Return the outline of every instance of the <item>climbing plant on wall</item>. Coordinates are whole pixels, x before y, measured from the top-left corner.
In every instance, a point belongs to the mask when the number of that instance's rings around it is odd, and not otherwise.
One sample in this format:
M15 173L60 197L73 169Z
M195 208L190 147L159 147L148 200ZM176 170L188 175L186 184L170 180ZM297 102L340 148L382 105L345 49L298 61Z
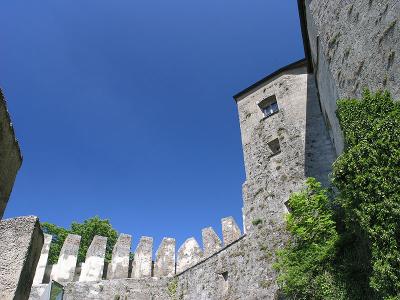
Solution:
M400 104L393 101L388 92L378 92L373 94L365 90L362 100L339 100L337 114L343 131L347 150L335 161L333 168L333 183L339 191L337 202L342 209L346 228L359 239L364 241L364 245L368 247L368 253L370 268L369 284L383 299L398 299L400 292Z
M345 150L333 164L332 182L337 192L334 198L328 204L326 192L312 179L307 180L307 187L304 191L292 195L289 201L292 211L287 218L287 227L292 236L291 242L278 253L276 267L280 271L279 282L282 289L288 296L297 299L399 299L400 291L400 103L394 102L388 92L372 93L365 91L361 100L353 99L339 100L337 114L345 138Z

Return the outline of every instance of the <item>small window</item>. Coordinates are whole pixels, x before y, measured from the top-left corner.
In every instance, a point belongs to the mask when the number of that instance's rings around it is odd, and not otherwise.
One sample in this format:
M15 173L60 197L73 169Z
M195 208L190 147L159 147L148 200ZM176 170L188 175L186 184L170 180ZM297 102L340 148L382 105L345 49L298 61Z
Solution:
M271 156L273 156L280 153L281 151L279 140L278 138L277 138L273 140L269 142L268 141L268 146L271 152Z
M268 117L278 112L279 110L279 109L276 97L277 96L273 95L259 102L258 105L266 117Z

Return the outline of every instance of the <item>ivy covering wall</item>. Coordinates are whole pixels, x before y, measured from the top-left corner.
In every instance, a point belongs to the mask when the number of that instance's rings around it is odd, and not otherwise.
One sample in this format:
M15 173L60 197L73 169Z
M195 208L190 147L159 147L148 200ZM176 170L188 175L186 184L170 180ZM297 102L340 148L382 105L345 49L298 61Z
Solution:
M290 197L289 202L292 211L287 217L287 227L293 238L284 249L278 252L278 258L275 266L280 273L279 282L281 289L291 299L400 299L400 103L394 102L388 92L371 93L365 90L362 99L339 100L337 114L343 132L346 145L345 150L333 165L332 182L335 192L332 196L313 179L309 179L305 190Z

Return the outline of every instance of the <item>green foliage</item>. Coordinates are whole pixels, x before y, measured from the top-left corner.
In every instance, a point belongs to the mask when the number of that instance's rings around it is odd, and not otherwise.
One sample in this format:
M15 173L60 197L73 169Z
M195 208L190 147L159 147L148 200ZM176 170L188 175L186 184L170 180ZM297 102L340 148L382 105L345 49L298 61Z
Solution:
M178 281L178 279L176 277L169 282L167 288L167 292L171 300L177 300Z
M263 221L260 219L256 219L252 221L252 224L255 226L260 225L258 224L262 224Z
M42 222L41 225L43 232L52 235L52 241L50 247L48 261L51 265L57 263L58 257L65 239L67 236L69 232L69 230L63 228L53 224L45 222Z
M295 299L400 299L400 104L393 101L387 92L370 93L365 91L361 100L350 99L339 101L337 114L345 139L345 150L333 165L332 181L336 189L336 198L329 202L325 191L312 179L307 180L307 190L291 195L289 203L292 211L287 218L287 227L293 238L279 254L276 267L280 272L279 283L286 295Z
M73 222L71 225L71 229L65 229L49 223L42 223L41 225L44 232L53 235L53 238L50 249L49 258L49 263L57 263L58 257L63 244L66 237L69 233L76 234L81 236L81 241L78 256L78 262L84 262L87 250L95 235L107 237L106 260L111 261L112 250L118 235L117 231L113 229L109 221L100 219L97 215L94 217L86 220L82 223Z
M348 232L363 242L368 250L364 255L369 259L370 275L370 285L382 299L398 299L400 292L400 105L392 100L389 93L380 92L373 94L366 91L361 101L355 100L343 100L338 102L338 117L344 134L346 145L346 150L337 160L334 164L333 173L333 182L340 192L336 202L343 210L344 223Z
M305 190L291 195L289 201L289 205L292 211L287 216L287 229L292 234L293 238L285 248L277 253L277 261L274 266L280 273L278 279L278 283L286 295L294 299L344 299L341 294L339 288L332 271L331 265L334 258L339 237L337 232L332 210L330 206L330 202L326 192L314 178L309 178L306 183L307 187Z

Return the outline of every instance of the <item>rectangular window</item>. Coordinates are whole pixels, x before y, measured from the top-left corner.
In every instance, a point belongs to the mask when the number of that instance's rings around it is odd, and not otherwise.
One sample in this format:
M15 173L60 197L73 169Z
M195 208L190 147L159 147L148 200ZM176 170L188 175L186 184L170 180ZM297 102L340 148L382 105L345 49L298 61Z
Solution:
M263 112L266 117L268 117L275 113L279 111L278 105L276 101L272 103L262 109Z
M279 110L278 104L275 95L273 95L259 102L258 105L266 117L268 117L278 112Z
M279 140L278 138L277 138L273 140L269 142L268 141L268 146L271 152L271 155L269 156L273 156L280 153L281 151Z

